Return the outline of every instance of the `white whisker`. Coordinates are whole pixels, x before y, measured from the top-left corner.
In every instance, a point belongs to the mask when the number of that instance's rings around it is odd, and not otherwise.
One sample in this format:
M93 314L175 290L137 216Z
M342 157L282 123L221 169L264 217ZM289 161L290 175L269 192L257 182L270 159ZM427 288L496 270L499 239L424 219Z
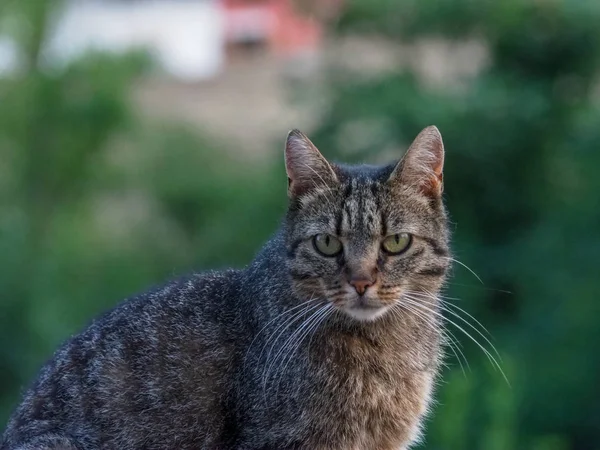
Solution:
M262 362L262 355L266 347L271 343L271 345L266 357L265 363L265 367L263 370L263 386L266 386L266 381L265 376L268 375L268 363L271 357L274 347L277 342L283 335L287 329L303 315L313 311L320 306L318 305L309 305L293 314L291 318L288 317L284 322L277 327L269 337L263 346L258 359ZM280 330L278 334L278 330Z
M477 278L477 279L482 285L484 284L481 278L470 268L467 265L456 259L451 257L442 257L459 264L459 265L463 266L466 269Z
M316 302L319 300L311 298L309 300L299 304L287 310L282 313L277 315L273 318L267 322L255 336L248 347L244 359L245 362L253 345L262 332L266 330L268 326L277 320L279 320L283 317L292 312L312 302Z
M416 292L408 291L409 295L418 297L422 295L423 296L430 299L439 301L441 306L444 311L447 311L452 314L456 314L446 308L450 306L465 314L471 319L478 325L479 325L484 332L487 333L490 338L492 337L490 332L484 325L468 312L462 308L450 302L443 300L446 299L451 299L451 297L436 296L432 293L428 291L424 290L425 294L420 293Z
M487 287L483 286L467 284L461 283L451 282L447 281L449 282L445 282L449 285L452 285L470 288L472 288L484 290L513 295L513 292L507 290L492 288Z
M406 295L402 297L402 301L408 302L419 308L424 309L437 316L438 316L454 326L464 334L478 346L484 353L494 367L498 369L509 386L511 385L500 365L494 356L478 341L468 332L454 321L444 316L439 312L432 309L417 298ZM453 314L479 333L492 348L498 356L501 360L501 358L497 350L489 340L475 327L463 318L455 313Z
M319 327L322 322L326 319L333 306L329 303L315 313L309 320L310 324L305 327L303 332L296 338L296 345L291 348L287 355L284 355L281 360L280 368L283 364L283 368L279 372L279 378L275 386L275 396L277 396L280 384L285 372L295 353L301 346L306 337ZM307 348L310 349L310 340Z
M270 353L269 353L265 362L265 368L263 372L263 390L266 394L266 388L271 370L277 361L280 355L284 352L286 348L293 340L299 331L303 329L304 326L311 321L314 316L320 311L323 306L319 305L314 305L316 306L311 306L309 311L304 311L308 314L309 313L311 314L309 318L302 322L288 337L284 343L281 347L277 352L270 362L269 361L270 357ZM290 327L295 320L291 323L287 325L285 329L281 332L273 344L271 351L276 342L286 329Z
M481 331L468 321L457 313L456 312L444 307L444 303L440 301L440 308L444 311L459 319L469 327L479 334L493 350L496 354L500 360L502 359L499 353L493 344ZM413 297L412 300L415 301L419 301L418 297ZM488 334L490 334L488 330L480 324Z
M466 374L462 362L456 351L458 350L464 359L467 366L470 370L469 364L464 354L460 348L460 342L455 338L450 330L444 330L441 325L432 319L427 317L424 313L412 308L410 305L404 304L400 301L396 303L392 309L392 311L396 316L401 318L397 309L398 308L404 309L415 315L421 319L435 331L440 333L444 342L448 343L451 350L454 354L466 378ZM455 350L454 346L456 346L456 350Z

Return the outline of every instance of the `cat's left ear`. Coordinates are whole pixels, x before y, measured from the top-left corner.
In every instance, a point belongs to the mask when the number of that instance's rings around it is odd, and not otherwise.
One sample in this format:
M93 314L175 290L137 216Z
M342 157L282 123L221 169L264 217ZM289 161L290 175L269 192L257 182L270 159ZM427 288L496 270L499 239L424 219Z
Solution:
M429 126L420 132L413 142L403 158L396 167L389 178L389 182L394 183L399 182L406 185L410 185L416 188L428 197L436 198L441 196L443 189L443 179L444 147L441 134L436 126Z
M303 133L298 130L292 130L288 135L285 150L285 158L286 170L288 178L288 194L290 198L301 196L315 189L326 187L330 187L337 183L337 177L331 166L310 140Z

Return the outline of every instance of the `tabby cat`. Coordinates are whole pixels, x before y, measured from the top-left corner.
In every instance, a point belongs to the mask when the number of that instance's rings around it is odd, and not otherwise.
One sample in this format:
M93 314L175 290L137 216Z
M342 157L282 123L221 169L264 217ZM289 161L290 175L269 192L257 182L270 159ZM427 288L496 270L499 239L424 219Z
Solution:
M68 340L45 365L9 421L0 444L0 450L170 450L207 449L276 450L405 450L418 440L441 361L442 334L437 296L449 267L448 228L442 197L443 142L438 129L432 126L422 131L399 163L385 166L349 166L329 163L306 136L296 130L289 133L285 150L289 207L281 228L245 269L194 274L133 297L92 322L84 331Z

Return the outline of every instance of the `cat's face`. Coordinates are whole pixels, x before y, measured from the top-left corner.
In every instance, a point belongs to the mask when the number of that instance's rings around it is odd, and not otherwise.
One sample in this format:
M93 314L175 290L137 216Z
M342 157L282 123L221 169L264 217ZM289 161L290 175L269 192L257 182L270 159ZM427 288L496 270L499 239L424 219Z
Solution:
M443 148L441 137L435 127L429 127L419 135L401 162L387 167L343 166L328 163L306 136L295 130L289 134L286 149L286 164L289 181L290 206L286 222L289 272L296 292L304 299L319 298L325 299L352 318L362 321L371 321L383 316L404 298L433 295L440 289L449 266L448 235L445 211L441 200L442 182Z

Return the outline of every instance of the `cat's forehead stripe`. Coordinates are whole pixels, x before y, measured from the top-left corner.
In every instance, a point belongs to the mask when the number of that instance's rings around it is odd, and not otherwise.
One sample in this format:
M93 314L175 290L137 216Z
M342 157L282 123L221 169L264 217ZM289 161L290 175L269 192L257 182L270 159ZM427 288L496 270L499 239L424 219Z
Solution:
M345 196L342 203L340 229L338 234L345 235L358 235L364 237L368 237L381 234L383 228L382 219L379 202L377 195L377 188L374 187L375 181L368 179L355 179L350 180L347 187L344 191Z

